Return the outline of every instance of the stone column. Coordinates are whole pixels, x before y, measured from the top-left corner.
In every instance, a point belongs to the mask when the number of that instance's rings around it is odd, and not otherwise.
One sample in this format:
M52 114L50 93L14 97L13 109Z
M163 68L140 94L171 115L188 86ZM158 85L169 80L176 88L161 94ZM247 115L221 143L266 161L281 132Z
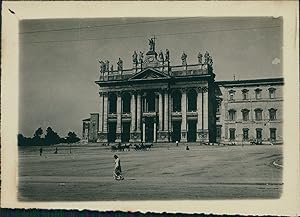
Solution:
M162 98L163 96L161 92L159 92L159 131L162 131L163 129L163 98Z
M187 110L187 100L186 91L187 91L186 89L182 89L182 93L181 106L182 119L181 126L181 142L187 142L187 120L186 116Z
M208 114L209 116L208 111L208 89L209 88L205 87L203 89L203 128L204 130L208 130Z
M131 131L134 132L136 128L136 102L134 93L132 93L131 100Z
M202 119L201 128L200 132L198 136L200 137L199 140L205 142L209 142L209 134L208 123L209 119L208 106L208 89L207 87L203 87L202 90L202 106L201 110L202 112L201 117Z
M138 139L136 132L137 127L136 122L137 113L136 110L137 106L136 105L136 98L135 93L132 93L131 102L131 123L130 138L130 142L136 142Z
M103 132L106 133L107 133L107 128L109 127L107 127L108 111L108 94L106 93L104 93L104 98L103 103L104 107L103 108Z
M170 90L169 99L169 140L170 142L172 138L171 137L172 134L171 133L173 128L172 127L172 117L173 101L171 96L171 92Z
M116 142L121 142L122 125L121 120L122 122L122 102L121 93L117 93L117 117L116 134Z
M155 121L154 123L154 142L156 142L157 138L156 140L157 136L156 123Z
M99 114L99 132L103 132L103 93L101 92L99 92L99 97L100 97L99 101L100 99L99 105L100 109Z
M164 95L164 131L168 131L169 130L168 125L168 120L169 110L168 112L169 108L169 100L168 100L169 98L167 90Z
M143 132L142 141L145 142L145 132L146 134L145 129L146 131L145 126L145 122L143 122Z
M97 142L107 142L107 129L108 109L108 93L103 92L103 93L100 94L100 114L99 123L100 125L98 135Z
M138 132L142 131L141 130L140 126L141 128L141 97L140 93L138 93L137 98L137 115L136 113L137 117L137 121L136 126Z
M197 89L197 136L196 141L198 142L202 141L201 138L201 134L203 126L203 121L202 104L202 88L200 87L198 88Z
M134 138L135 142L140 142L142 141L141 134L141 112L142 114L141 109L142 109L141 100L141 94L139 91L137 94L137 98L136 102L137 100L136 113L136 133L134 134Z

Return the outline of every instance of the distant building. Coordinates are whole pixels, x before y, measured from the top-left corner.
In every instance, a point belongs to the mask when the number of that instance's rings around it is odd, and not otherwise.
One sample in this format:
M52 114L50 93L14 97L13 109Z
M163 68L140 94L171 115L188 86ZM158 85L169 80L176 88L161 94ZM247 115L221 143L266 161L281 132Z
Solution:
M269 79L239 80L235 81L220 81L216 82L220 89L219 96L217 97L219 102L217 110L217 140L226 143L258 143L282 143L282 133L283 99L283 78L271 78Z
M282 94L283 78L230 81L215 81L215 75L213 71L213 60L207 51L204 55L199 53L197 64L188 64L187 54L183 53L181 57L182 64L174 66L170 65L170 55L168 50L163 54L160 50L159 55L155 50L155 39L149 39L150 50L146 54L134 52L132 56L133 67L129 69L123 69L123 62L120 57L115 71L108 61L100 61L100 79L94 82L99 86L99 113L92 113L89 119L83 119L83 139L92 142L197 142L248 143L282 142L282 105L283 99Z

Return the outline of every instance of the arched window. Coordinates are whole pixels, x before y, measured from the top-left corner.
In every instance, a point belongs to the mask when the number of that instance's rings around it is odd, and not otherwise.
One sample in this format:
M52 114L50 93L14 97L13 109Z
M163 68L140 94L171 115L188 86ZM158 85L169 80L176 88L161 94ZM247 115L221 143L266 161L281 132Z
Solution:
M197 93L194 89L190 89L192 90L189 90L187 94L188 102L188 111L197 111Z
M231 121L235 121L236 119L236 111L234 109L230 109L228 112L230 122Z
M173 112L181 112L181 97L182 95L180 91L179 90L175 90L172 94L173 106Z
M269 120L272 120L270 121L275 120L276 120L276 109L272 108L270 109L269 110Z
M130 113L131 109L130 107L131 103L130 104L131 100L131 95L127 92L123 94L122 97L122 103L123 113Z
M108 97L109 103L109 113L116 113L117 109L117 95L114 93L110 93Z

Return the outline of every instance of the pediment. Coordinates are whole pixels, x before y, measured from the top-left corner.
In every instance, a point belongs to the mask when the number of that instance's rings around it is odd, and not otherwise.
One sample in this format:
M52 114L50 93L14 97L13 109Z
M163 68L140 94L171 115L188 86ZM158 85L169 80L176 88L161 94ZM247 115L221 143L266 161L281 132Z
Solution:
M138 73L133 75L129 80L144 80L161 79L169 79L170 77L170 76L162 72L158 71L157 70L148 68Z

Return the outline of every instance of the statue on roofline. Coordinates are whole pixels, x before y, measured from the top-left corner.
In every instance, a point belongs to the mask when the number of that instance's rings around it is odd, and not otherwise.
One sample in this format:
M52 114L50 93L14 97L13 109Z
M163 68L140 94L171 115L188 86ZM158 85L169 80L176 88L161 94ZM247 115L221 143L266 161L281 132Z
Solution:
M163 62L164 62L164 58L162 50L160 50L159 57L160 61Z
M143 61L144 55L143 57L143 52L140 51L139 56L139 61L142 65Z
M110 71L113 72L114 70L113 65L111 65Z
M122 71L123 69L123 61L119 58L118 62L117 63L118 67L118 71Z
M210 56L207 50L204 55L204 60L205 62L203 63L208 64Z
M169 61L170 56L169 55L169 51L170 50L166 49L165 58L166 61Z
M210 55L208 62L208 64L212 66L213 65L213 61L211 56Z
M198 58L198 63L201 64L202 64L202 60L203 56L199 51Z
M137 64L138 62L137 57L137 53L135 50L132 56L133 60L133 63Z
M105 62L105 71L107 71L108 73L109 69L109 61L107 59Z
M187 60L186 62L187 58L187 56L184 51L181 57L182 63L182 65L187 65Z
M100 72L103 73L105 72L105 65L104 61L101 60L99 61L100 65Z
M148 39L149 41L150 49L148 50L153 51L155 51L155 38Z

